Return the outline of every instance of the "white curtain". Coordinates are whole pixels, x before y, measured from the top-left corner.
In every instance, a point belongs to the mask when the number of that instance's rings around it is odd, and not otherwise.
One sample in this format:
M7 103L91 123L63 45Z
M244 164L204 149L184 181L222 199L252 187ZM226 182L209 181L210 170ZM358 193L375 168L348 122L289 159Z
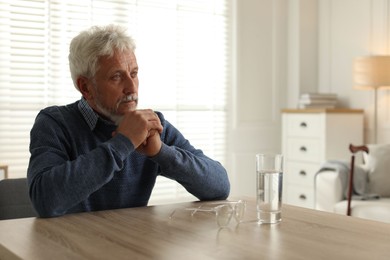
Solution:
M166 118L178 128L196 147L201 149L208 155L224 164L226 151L227 98L231 82L231 0L73 0L69 1L57 0L36 0L32 1L0 0L0 164L9 165L9 177L25 177L30 154L28 150L30 129L39 110L50 105L60 105L70 103L80 98L80 94L74 87L70 77L67 55L70 40L81 31L93 25L118 24L128 27L128 33L135 38L137 45L136 53L139 66L140 87L139 92L141 108L150 108L163 112ZM150 203L160 203L174 199L185 199L192 198L178 184L165 179L159 178Z

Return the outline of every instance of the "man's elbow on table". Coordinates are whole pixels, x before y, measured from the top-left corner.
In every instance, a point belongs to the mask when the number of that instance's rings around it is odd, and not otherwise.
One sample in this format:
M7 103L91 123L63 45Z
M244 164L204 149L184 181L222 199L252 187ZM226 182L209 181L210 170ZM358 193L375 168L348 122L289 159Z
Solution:
M35 210L39 217L44 218L48 218L61 216L66 214L66 211L59 209L58 204L58 203L53 202L55 201L51 199L49 200L43 198L46 196L38 195L39 192L33 190L35 189L31 188L30 193L30 199Z
M216 184L211 187L205 188L202 193L197 196L199 200L223 200L227 199L230 193L230 183L227 177L226 179L222 180ZM207 187L207 185L204 186Z

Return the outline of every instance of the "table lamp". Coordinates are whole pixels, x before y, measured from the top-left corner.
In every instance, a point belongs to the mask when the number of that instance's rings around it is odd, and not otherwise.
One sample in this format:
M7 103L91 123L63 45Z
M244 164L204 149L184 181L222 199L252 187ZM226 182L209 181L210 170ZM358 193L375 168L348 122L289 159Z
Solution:
M365 56L356 58L354 62L354 70L353 74L354 80L354 87L360 89L372 89L375 91L374 96L375 96L374 101L374 143L377 143L377 89L384 87L390 87L390 56Z

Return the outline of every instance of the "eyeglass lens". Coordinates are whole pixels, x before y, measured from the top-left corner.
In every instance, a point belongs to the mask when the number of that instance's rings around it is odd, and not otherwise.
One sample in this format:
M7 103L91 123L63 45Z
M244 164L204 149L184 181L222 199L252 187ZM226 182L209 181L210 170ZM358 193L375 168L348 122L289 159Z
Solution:
M216 207L218 210L216 211L217 215L217 223L220 227L224 227L228 225L233 215L238 224L239 223L240 223L244 216L246 208L246 204L245 201L239 201L236 203L234 203L234 207L232 207L228 204L221 205Z
M234 216L237 222L239 223L243 218L245 213L246 207L246 205L244 201L240 201L234 205Z
M222 227L226 227L229 223L233 215L233 208L227 205L221 205L217 207L216 206L217 222L218 226Z

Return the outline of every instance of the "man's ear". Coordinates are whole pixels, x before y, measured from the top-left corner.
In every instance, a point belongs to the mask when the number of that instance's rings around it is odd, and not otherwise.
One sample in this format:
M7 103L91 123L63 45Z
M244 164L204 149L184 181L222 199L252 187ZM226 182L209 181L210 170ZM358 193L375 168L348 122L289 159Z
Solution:
M83 97L87 100L91 99L92 98L92 94L90 90L91 85L86 77L80 76L77 79L77 85Z

